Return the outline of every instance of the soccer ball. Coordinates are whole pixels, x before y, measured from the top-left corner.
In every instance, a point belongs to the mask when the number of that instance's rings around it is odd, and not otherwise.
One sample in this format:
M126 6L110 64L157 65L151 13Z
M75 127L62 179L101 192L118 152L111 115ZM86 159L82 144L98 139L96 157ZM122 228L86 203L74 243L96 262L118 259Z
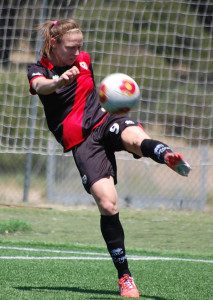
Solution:
M139 88L136 82L129 76L125 74L121 73L113 73L104 78L101 83L99 89L99 100L102 107L107 111L112 114L123 114L128 113L135 104L139 101L140 97L140 93Z

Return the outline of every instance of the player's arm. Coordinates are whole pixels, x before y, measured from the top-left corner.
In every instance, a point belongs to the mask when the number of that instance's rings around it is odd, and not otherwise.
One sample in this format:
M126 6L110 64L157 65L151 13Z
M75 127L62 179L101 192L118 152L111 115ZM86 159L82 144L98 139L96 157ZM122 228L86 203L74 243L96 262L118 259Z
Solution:
M75 67L73 67L62 74L59 78L53 79L48 79L42 76L40 78L40 76L34 79L32 82L31 86L33 90L35 90L36 93L42 95L46 95L50 94L54 92L59 88L63 86L65 86L71 84L79 73L80 73L78 68L74 66Z

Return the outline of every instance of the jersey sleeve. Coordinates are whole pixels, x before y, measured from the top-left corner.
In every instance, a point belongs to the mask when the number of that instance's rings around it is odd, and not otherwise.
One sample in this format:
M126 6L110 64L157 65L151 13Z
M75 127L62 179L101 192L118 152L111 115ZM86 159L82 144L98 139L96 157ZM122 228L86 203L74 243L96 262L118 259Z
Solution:
M46 79L46 73L45 69L35 64L33 64L29 66L28 71L28 78L30 86L29 90L32 95L36 95L37 94L35 90L32 88L32 84L33 80L39 77L45 77Z

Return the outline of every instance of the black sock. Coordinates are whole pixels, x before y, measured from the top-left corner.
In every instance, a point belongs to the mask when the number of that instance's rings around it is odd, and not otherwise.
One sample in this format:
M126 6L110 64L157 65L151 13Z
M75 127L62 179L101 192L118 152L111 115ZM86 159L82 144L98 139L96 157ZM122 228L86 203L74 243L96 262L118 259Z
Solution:
M124 232L121 224L119 218L119 213L116 214L111 216L107 216L101 215L101 230L102 234L107 246L107 248L111 256L115 266L118 272L118 277L120 278L125 274L129 274L131 277L131 274L128 268L128 264L126 256L125 248L124 243Z
M155 161L162 164L165 164L164 157L167 152L170 152L171 154L172 151L169 146L159 141L150 139L144 139L142 143L141 144L141 150L144 157L149 157L153 159Z

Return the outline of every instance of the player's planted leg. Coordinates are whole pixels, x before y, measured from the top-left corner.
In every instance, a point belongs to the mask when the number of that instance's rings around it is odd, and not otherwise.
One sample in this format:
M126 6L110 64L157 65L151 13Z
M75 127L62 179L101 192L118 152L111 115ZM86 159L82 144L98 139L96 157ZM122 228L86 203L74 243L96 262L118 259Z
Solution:
M124 243L124 232L121 224L119 218L119 213L111 216L105 216L101 215L101 231L114 264L118 272L118 276L119 280L118 284L121 296L125 297L138 298L139 296L139 292L137 288L134 283L133 277L131 277L131 274L128 268L128 264L126 256L125 248Z
M124 241L124 232L119 218L118 205L118 199L117 192L114 185L114 181L112 177L109 178L104 178L94 183L91 189L91 192L99 208L101 214L100 225L102 234L107 246L107 248L110 254L118 273L119 285L121 296L127 297L137 297L134 295L140 295L135 285L133 285L133 279L129 270L128 265L125 248ZM122 280L126 276L128 276L128 279Z
M124 232L121 224L119 218L119 213L116 214L111 216L105 216L101 215L101 230L102 234L107 246L107 248L112 258L114 264L118 272L118 277L120 278L125 274L127 274L131 276L131 274L128 268L128 264L124 245Z

